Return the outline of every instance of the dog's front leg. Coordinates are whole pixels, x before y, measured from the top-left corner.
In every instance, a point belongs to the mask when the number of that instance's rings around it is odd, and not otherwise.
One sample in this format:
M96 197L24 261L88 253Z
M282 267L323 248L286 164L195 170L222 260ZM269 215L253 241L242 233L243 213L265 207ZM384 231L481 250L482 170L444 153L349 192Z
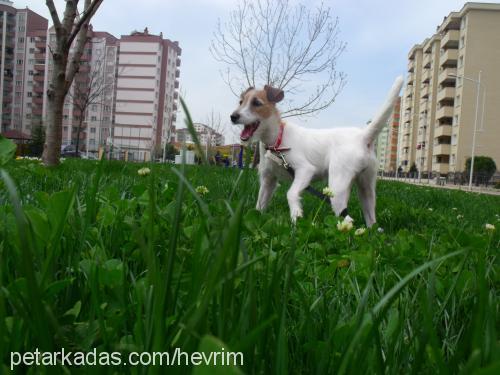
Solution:
M304 170L298 170L295 172L295 176L291 186L287 193L287 198L289 206L291 219L294 224L298 217L302 217L303 213L302 206L300 200L300 195L305 188L309 185L313 175L311 172Z
M256 210L262 211L266 209L271 198L275 191L277 184L277 180L275 176L269 175L262 175L260 179L260 186L258 198L256 206Z

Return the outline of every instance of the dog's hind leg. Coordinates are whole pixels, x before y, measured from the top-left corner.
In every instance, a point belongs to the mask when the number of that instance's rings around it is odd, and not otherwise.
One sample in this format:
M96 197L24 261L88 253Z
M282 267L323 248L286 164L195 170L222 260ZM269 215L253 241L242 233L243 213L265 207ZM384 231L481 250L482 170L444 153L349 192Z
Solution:
M268 205L270 200L272 197L277 186L277 180L275 176L269 175L264 175L266 176L261 176L260 181L260 186L258 198L256 206L256 210L262 211L266 209Z
M358 195L362 208L365 221L368 228L375 224L376 220L375 208L376 202L376 195L375 191L376 181L376 166L374 167L369 167L358 175L356 181L358 189Z
M354 177L354 173L346 168L342 168L338 167L336 168L331 166L329 171L329 175L328 184L334 195L331 199L332 208L337 216L343 216L347 218L351 218L347 213L347 207L351 191L352 184Z

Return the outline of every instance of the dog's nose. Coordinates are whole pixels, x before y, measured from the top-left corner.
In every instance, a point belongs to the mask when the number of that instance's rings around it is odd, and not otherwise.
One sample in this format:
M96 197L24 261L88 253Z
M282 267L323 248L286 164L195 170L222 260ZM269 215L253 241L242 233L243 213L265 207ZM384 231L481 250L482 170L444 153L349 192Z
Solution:
M230 117L232 122L235 123L237 122L240 117L240 114L239 114L235 112L233 112Z

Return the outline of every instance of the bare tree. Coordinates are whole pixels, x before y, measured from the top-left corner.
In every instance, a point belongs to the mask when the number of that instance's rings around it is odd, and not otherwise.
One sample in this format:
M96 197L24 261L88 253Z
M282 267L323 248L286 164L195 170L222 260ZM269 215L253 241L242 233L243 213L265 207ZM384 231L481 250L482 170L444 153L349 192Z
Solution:
M84 71L79 71L76 76L72 87L67 94L78 114L78 118L76 138L75 142L76 154L79 155L79 144L81 132L84 121L89 120L86 118L88 110L91 105L102 105L103 96L109 84L103 77L104 71L104 65L102 60L97 60L92 64L92 68L89 72L90 67L89 63L83 64L80 69L85 66Z
M50 12L56 34L55 48L50 50L53 60L53 72L47 92L48 105L46 123L46 138L42 157L45 165L58 165L61 149L64 100L80 67L80 62L88 36L89 22L101 4L103 0L84 0L83 11L77 20L79 0L67 0L62 20L60 19L53 0L46 0L46 4ZM72 53L70 57L70 49L72 49Z
M226 69L221 72L225 81L236 96L240 95L241 91L247 87L262 86L266 84L285 90L288 98L287 107L282 113L283 117L311 114L323 110L332 104L345 83L345 75L337 70L337 61L345 48L345 43L339 40L338 18L334 18L330 9L322 4L313 10L309 10L306 6L299 4L293 6L289 0L240 0L235 10L230 13L229 21L224 24L218 23L210 49L214 58L224 64ZM299 95L306 98L299 102ZM321 83L312 82L313 77Z

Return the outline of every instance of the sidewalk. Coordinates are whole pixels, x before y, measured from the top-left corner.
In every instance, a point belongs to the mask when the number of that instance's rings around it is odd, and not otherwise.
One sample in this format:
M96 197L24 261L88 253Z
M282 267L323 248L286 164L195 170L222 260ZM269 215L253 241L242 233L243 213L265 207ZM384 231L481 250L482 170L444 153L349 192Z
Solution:
M395 181L407 183L420 186L426 186L434 188L438 188L451 189L469 192L468 185L455 185L453 184L437 185L435 179L423 179L419 182L417 178L404 178L384 177L378 176L378 179L391 181ZM500 189L488 188L481 186L472 186L472 192L477 193L485 194L494 195L500 196Z

